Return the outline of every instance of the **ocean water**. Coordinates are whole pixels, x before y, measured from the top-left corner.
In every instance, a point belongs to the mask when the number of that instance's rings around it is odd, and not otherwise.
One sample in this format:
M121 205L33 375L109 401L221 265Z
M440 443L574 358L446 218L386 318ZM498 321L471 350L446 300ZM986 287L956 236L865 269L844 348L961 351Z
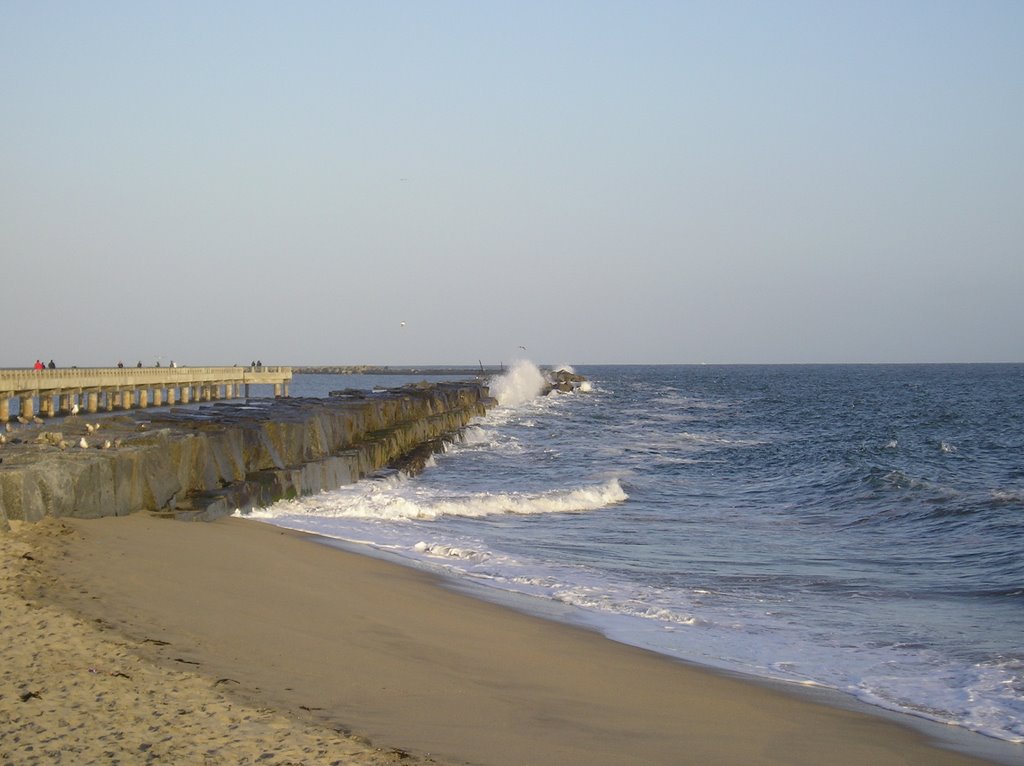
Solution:
M601 630L612 638L686 660L752 675L834 689L871 704L955 725L1010 742L1024 743L1024 365L660 366L600 366L576 368L589 379L586 392L538 397L538 368L523 360L491 386L501 403L413 478L389 472L355 485L254 511L251 517L382 551L465 582L501 591ZM324 395L333 388L401 385L403 379L297 375L292 395Z

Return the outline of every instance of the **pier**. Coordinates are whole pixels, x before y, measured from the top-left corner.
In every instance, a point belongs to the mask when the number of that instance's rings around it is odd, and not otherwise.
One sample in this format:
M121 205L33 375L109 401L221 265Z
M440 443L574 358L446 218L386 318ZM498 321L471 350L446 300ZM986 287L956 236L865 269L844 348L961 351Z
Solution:
M297 366L292 369L297 374L371 375L418 376L446 376L450 377L461 376L468 378L475 378L492 377L506 372L504 365L484 367L482 364L476 367L468 366L401 366L345 365Z
M292 372L291 367L273 366L233 367L168 367L33 369L0 369L0 423L10 421L12 414L11 402L16 401L16 415L24 420L70 415L74 412L90 413L141 408L249 397L251 385L272 385L275 397L288 397Z

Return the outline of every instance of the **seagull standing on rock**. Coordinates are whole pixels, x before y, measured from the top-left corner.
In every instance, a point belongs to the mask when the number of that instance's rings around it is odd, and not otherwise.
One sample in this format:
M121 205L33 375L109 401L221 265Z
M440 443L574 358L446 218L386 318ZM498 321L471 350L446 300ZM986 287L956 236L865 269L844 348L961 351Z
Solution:
M80 439L80 440L78 444L79 447L83 449L87 449L89 445L84 436Z

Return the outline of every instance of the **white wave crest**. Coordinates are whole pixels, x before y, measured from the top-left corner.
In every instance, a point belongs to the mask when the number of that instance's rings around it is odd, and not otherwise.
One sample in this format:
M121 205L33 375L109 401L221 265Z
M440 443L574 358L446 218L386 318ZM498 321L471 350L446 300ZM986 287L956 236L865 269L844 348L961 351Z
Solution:
M546 379L537 366L528 360L517 360L506 373L493 379L490 384L490 392L500 405L513 407L527 402L538 397L546 384Z
M490 558L490 554L472 549L437 543L428 543L420 540L413 548L416 552L430 556L448 559L455 559L477 563L486 561Z
M1024 502L1024 490L993 490L991 493L992 500L997 503L1005 504L1018 503Z
M522 515L581 512L595 510L626 500L627 496L616 478L601 484L581 487L569 490L555 490L537 493L480 493L458 498L438 499L405 494L395 490L396 484L389 482L370 482L360 485L361 491L328 493L292 501L280 502L268 508L252 511L254 518L277 519L288 516L384 520L389 521L418 520L432 520L447 516L478 517L505 514Z

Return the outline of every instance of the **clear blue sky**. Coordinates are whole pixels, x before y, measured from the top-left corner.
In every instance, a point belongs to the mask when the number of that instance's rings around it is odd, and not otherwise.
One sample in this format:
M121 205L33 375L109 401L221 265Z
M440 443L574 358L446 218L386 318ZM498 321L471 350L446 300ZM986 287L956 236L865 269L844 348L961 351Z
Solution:
M1024 3L1014 0L843 2L61 2L0 0L0 255L3 271L1 366L23 366L53 358L62 366L176 359L183 363L498 363L524 353L538 363L1024 361Z

